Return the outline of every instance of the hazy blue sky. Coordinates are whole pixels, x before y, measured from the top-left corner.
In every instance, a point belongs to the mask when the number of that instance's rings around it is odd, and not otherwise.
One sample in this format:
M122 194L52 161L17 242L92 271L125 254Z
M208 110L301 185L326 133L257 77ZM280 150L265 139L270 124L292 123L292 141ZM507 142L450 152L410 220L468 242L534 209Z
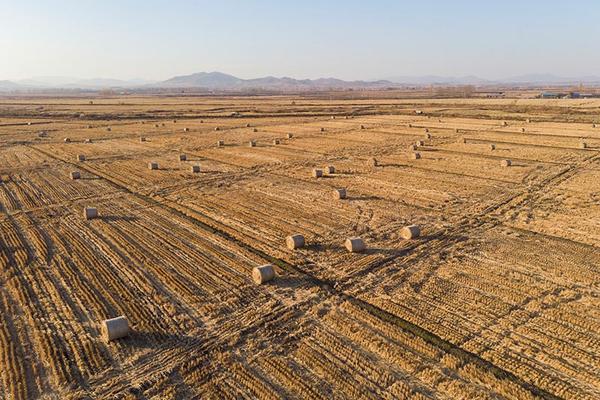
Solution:
M175 75L217 70L246 78L268 75L310 78L333 76L346 79L369 79L408 75L478 75L488 79L528 73L549 73L566 76L600 75L600 1L506 0L502 1L428 0L413 1L355 0L335 1L215 0L211 1L111 0L0 0L0 79L18 79L36 76L57 76L165 79Z

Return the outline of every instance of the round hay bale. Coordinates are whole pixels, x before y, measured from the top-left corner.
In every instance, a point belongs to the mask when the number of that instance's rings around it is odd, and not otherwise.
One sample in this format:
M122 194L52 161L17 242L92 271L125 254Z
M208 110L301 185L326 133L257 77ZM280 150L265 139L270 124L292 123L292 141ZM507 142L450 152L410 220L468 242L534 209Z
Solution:
M159 127L159 124L155 124L154 127L157 128Z
M305 239L303 235L299 234L295 234L288 236L286 239L286 245L288 249L292 250L306 246L305 245Z
M87 144L92 143L92 139L88 138L84 140L84 143L89 143Z
M335 172L335 167L330 165L326 167L326 172L329 174L334 174Z
M457 128L455 128L455 133L459 133L461 131Z
M587 147L587 143L583 141L582 140L579 144L579 148L584 149L588 148Z
M489 149L492 151L496 149L496 145L494 144L489 144Z
M177 123L177 120L173 120L173 123Z
M597 128L597 124L593 123L592 126L593 128Z
M148 163L148 168L151 170L158 170L159 167L157 162L156 162L153 161Z
M274 139L273 141L273 145L278 145L280 144L280 140L278 139Z
M346 239L345 244L346 249L350 252L362 252L366 250L366 246L363 240L359 237L354 237Z
M256 142L254 140L250 140L249 143L249 147L254 147L256 146Z
M415 238L420 236L420 227L416 225L410 225L405 227L400 231L400 235L403 239L408 240Z
M88 220L98 218L98 213L97 208L93 207L86 207L88 206L84 207L83 212L84 219Z
M425 128L425 133L428 133L429 131L429 129L427 128Z
M500 163L501 167L510 167L512 165L512 161L508 159L504 159L503 161L502 159Z
M250 123L248 123L247 122L246 127L251 127Z
M79 171L74 171L70 172L70 177L73 181L74 180L80 179L81 176Z
M125 316L121 316L114 318L105 320L102 324L102 335L105 341L110 341L122 338L128 336L130 333L130 329L128 321Z
M88 125L87 127L88 129L92 129L94 127L92 125Z
M423 146L424 146L424 142L420 140L419 140L415 142L415 145L420 147Z
M425 135L424 135L426 139L431 139L432 137L433 136L429 133L425 133Z
M336 199L345 199L347 195L346 189L344 188L338 188L333 190L333 198Z
M288 139L292 139L293 138L293 134L291 133L287 133L287 137Z
M275 277L275 272L272 264L268 264L256 267L254 267L252 271L252 278L255 283L260 285L270 281Z
M410 122L407 126L408 128L412 128L413 127L411 123Z
M65 139L64 137L64 142L67 143L71 142L71 139L67 137Z
M367 165L373 167L377 167L378 165L378 160L375 158L371 158L367 159Z
M364 125L360 125L360 129L365 129L365 126Z
M418 152L415 152L411 153L410 157L412 158L410 159L421 159L421 154Z
M253 132L258 132L258 130L259 129L255 128L254 127Z
M109 127L107 127L106 130L107 131L109 132L113 130Z
M521 128L521 132L524 133L525 133L526 129L525 131L525 128Z
M324 132L325 130L325 128L321 127L320 130L320 132Z
M188 132L189 130L189 128L185 127L187 128L183 128L184 133L185 132Z
M323 171L320 169L313 169L312 172L312 176L316 178L319 178L323 176Z
M161 123L161 127L162 125L164 128L165 124L166 123Z
M178 160L181 161L187 161L187 155L185 154L181 154L178 156Z
M224 140L218 140L217 142L217 146L220 147L224 146Z
M144 137L140 137L140 142L146 142L146 138Z
M463 137L461 138L459 138L459 143L465 144L467 143L467 139Z
M409 151L413 151L417 150L417 145L411 144L413 145L409 145L408 148Z
M526 123L531 123L531 119L527 118L526 121Z
M85 161L86 159L85 155L79 154L77 157L77 161Z
M220 131L220 128L219 127L215 127L214 130L216 131Z
M191 172L194 173L199 173L200 171L200 165L192 165L191 168Z
M504 126L508 126L508 123L505 121L503 121L502 125Z

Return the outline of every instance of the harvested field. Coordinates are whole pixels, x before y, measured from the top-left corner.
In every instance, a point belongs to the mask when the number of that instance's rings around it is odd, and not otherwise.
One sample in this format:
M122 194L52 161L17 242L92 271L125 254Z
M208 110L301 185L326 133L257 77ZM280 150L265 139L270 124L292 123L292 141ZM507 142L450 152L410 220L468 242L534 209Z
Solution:
M142 97L70 98L0 99L0 398L13 400L66 398L207 399L235 398L508 399L600 399L600 130L591 126L600 119L599 100L570 101L471 99L342 99L308 96ZM124 338L105 341L102 321L124 315L132 331ZM253 267L273 264L276 278L257 286L252 279ZM351 237L363 238L367 250L349 253L343 243ZM304 236L304 246L288 249L285 238L295 233ZM401 229L414 223L421 234L404 240ZM407 148L421 139L420 159L412 159ZM99 218L83 219L84 206L98 209ZM313 179L312 170L335 166L335 171ZM338 187L348 190L344 200L332 197ZM499 166L504 158L513 161L509 168ZM158 170L147 168L150 161L158 162ZM69 178L72 171L80 171L80 179ZM589 146L578 147L582 137Z

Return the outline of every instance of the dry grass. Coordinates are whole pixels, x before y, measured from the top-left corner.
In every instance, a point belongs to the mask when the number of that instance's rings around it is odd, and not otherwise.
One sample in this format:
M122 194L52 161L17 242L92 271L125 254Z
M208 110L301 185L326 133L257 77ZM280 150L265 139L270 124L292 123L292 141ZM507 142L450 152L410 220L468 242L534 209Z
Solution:
M385 100L378 95L371 99L159 97L88 99L1 99L0 108L0 399L52 398L380 398L600 398L600 246L600 129L591 127L599 118L600 101L536 100ZM129 337L109 342L102 339L101 321L125 314L133 331ZM253 267L273 263L278 277L262 286L252 282ZM361 237L368 246L364 253L348 253L343 245L347 237ZM424 128L433 136L419 146L420 160L407 157L407 147L423 137ZM306 246L288 250L285 237L297 233L305 236ZM422 228L419 238L402 240L401 229L413 223ZM97 207L100 218L86 221L81 217L83 206ZM311 171L335 164L335 172L314 180ZM335 188L346 188L349 196L341 202L331 199ZM510 168L499 167L502 159L513 160ZM150 160L159 163L159 170L148 170ZM80 171L81 179L70 180L71 171ZM200 164L200 173L191 173L191 166ZM583 137L589 148L578 148Z

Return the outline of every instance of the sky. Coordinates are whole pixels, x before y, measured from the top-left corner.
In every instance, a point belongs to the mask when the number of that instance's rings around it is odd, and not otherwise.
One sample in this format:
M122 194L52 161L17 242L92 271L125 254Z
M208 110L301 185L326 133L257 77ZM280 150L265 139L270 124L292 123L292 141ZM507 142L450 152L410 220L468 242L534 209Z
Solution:
M219 71L245 78L268 76L303 78L335 77L343 79L384 79L389 77L430 75L453 76L475 75L486 79L499 79L523 74L546 73L569 77L600 75L600 1L508 0L499 1L433 0L407 1L364 0L360 1L216 0L211 1L157 0L0 0L0 79L16 80L41 76L162 80L175 76L204 71Z

